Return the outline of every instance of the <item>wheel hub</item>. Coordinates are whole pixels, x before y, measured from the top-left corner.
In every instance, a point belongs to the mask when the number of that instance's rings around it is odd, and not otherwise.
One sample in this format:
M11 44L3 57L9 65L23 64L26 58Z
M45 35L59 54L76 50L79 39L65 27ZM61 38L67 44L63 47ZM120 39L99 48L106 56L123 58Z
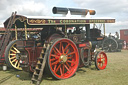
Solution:
M61 55L60 58L60 62L62 62L63 63L67 61L67 55Z
M20 53L16 53L16 59L19 60L20 58Z
M109 48L110 47L113 45L109 44Z
M103 63L104 59L101 59L100 62Z

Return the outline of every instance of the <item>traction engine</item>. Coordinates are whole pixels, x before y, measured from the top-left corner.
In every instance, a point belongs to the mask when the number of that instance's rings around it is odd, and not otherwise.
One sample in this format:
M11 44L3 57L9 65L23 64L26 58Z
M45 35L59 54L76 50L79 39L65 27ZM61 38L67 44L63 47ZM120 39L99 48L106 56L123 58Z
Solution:
M8 41L7 47L3 47L5 48L5 60L8 67L12 67L18 70L22 70L33 73L32 80L34 83L35 81L37 85L40 84L41 79L45 69L46 73L57 79L66 79L74 75L74 74L78 68L85 66L91 66L93 61L94 62L96 67L98 70L102 70L106 68L107 64L107 55L102 51L96 52L95 48L98 41L103 40L104 36L101 36L101 30L93 28L94 29L90 29L92 24L100 23L101 24L110 23L114 23L116 19L104 19L86 18L86 14L95 15L95 10L82 9L68 8L54 7L53 9L53 13L56 14L61 14L65 15L62 17L45 17L47 16L41 17L35 17L23 16L14 14L10 17L4 22L5 28L8 29L7 32L9 31L10 35L5 35L10 37L11 34L10 29L13 28L24 28L25 30L24 35L24 39L18 39L17 36L19 36L15 33L15 40L12 40ZM39 31L34 33L34 37L27 33L29 28L37 28L37 29L41 28L43 29ZM82 15L82 17L71 17L71 15ZM5 41L3 40L3 42L7 42Z

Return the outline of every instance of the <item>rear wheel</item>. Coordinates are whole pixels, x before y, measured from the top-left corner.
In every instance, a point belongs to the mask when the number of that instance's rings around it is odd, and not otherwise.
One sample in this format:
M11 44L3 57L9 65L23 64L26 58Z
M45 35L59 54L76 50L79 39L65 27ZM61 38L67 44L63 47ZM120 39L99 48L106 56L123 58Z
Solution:
M76 71L78 67L79 61L79 55L78 50L76 46L71 40L63 38L61 38L56 40L55 40L51 46L50 49L48 56L47 63L48 69L50 73L54 78L61 79L65 79L70 77L73 76Z
M5 51L5 59L7 66L11 68L15 68L17 70L22 70L22 68L20 66L20 61L19 63L20 59L20 52L17 48L17 43L16 42L20 40L15 40L11 42L10 42L7 47Z
M113 52L117 50L118 49L118 45L117 41L113 38L106 38L103 42L102 46L103 50L105 50L107 52Z

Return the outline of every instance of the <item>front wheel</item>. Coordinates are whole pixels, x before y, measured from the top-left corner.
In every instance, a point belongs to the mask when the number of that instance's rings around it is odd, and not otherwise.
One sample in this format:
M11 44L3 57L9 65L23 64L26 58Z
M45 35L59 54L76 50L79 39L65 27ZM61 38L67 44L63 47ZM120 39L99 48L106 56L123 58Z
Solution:
M69 39L63 38L59 38L61 39L54 40L53 44L51 45L50 50L48 56L47 63L48 69L50 73L54 78L59 79L65 79L70 77L73 76L77 69L79 64L79 55L78 50L75 44Z
M102 70L106 68L107 64L107 55L103 52L97 52L97 54L95 56L95 65L98 70Z

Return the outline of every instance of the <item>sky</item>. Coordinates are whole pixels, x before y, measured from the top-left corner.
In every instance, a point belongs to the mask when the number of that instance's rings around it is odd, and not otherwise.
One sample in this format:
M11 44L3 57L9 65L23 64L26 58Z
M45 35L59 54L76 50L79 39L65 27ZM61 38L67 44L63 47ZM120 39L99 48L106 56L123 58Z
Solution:
M94 17L111 17L116 19L116 22L111 24L106 24L106 33L115 33L116 31L119 32L121 28L122 29L128 29L128 0L0 0L0 27L6 19L10 16L12 12L17 11L18 16L19 15L36 16L59 16L52 13L52 9L54 6L59 7L76 8L94 9L96 11L96 15L92 15L92 19Z

